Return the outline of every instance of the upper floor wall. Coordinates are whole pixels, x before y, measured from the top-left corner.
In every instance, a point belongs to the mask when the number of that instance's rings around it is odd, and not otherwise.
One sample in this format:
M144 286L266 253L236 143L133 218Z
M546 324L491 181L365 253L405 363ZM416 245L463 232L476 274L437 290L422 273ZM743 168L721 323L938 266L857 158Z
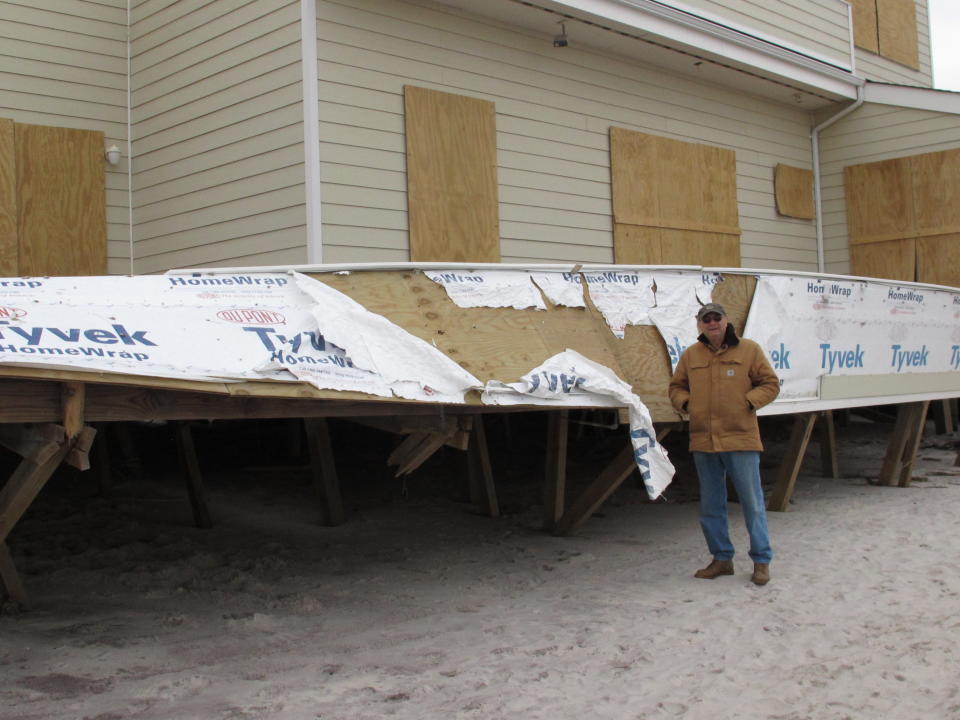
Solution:
M26 0L22 2L0 2L0 118L9 118L18 123L98 131L105 133L105 146L117 145L124 157L127 153L127 0L62 0L54 4ZM108 268L111 273L130 273L127 159L122 158L117 166L106 165L106 200Z

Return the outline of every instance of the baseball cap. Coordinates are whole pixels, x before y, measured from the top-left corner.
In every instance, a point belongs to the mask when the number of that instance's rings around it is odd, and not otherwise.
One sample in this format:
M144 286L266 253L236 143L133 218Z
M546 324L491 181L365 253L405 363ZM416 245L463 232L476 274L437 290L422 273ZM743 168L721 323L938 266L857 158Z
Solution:
M726 316L726 313L724 309L720 304L714 303L707 303L698 310L696 317L698 321L703 319L704 316L709 313L717 313L722 316Z

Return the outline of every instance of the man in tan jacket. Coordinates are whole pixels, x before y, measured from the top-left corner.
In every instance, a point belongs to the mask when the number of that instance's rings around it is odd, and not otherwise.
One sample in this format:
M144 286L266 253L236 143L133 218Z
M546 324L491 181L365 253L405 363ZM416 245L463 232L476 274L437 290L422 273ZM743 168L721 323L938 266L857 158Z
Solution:
M760 347L750 339L738 338L722 306L709 302L697 312L699 338L682 354L669 386L669 395L674 408L689 415L690 447L697 470L700 488L700 522L708 548L713 556L711 563L694 574L699 578L710 579L734 573L733 561L734 551L728 529L726 475L730 476L737 493L750 539L749 555L755 563L751 581L761 586L770 581L769 564L772 557L759 469L759 454L763 449L755 411L773 401L779 393L779 381Z

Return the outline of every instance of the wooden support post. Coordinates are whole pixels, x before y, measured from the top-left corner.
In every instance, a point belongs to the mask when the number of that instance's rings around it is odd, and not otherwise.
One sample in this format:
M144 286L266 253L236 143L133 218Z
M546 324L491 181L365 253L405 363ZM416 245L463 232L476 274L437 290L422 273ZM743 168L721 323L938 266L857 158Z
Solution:
M85 398L85 385L81 382L68 381L61 384L61 403L63 415L63 427L68 440L75 438L80 433L84 426Z
M796 481L809 440L817 417L817 413L804 413L796 415L790 439L783 458L776 483L767 504L767 509L771 511L786 511L793 493Z
M563 514L554 527L554 535L562 536L570 534L586 521L596 510L623 482L636 468L633 445L628 443L623 449L606 467L594 481Z
M834 417L831 409L819 413L818 439L821 455L822 471L824 476L836 479L840 477L838 462Z
M345 518L338 478L336 471L327 422L325 418L304 418L305 435L309 453L313 485L317 496L320 513L320 523L325 526L333 526L342 524Z
M888 445L878 481L878 485L907 487L910 483L913 466L925 423L930 401L902 404L898 408L897 418Z
M94 459L93 467L97 480L99 491L101 495L106 495L112 487L112 479L109 446L108 444L107 433L108 424L100 422L97 426L97 438L93 445Z
M6 540L13 528L71 449L62 426L41 426L25 429L20 439L21 447L30 449L0 491L0 578L5 594L24 608L28 607L27 598L6 544Z
M552 533L563 513L564 505L569 421L569 410L562 410L548 413L544 499L544 529Z
M0 592L0 599L3 593L24 610L30 609L28 598L18 575L8 548L5 542L0 542Z
M190 428L188 422L175 422L174 424L179 460L185 478L195 524L198 528L209 528L213 526L208 507L207 497Z
M955 432L956 428L956 419L953 413L953 399L944 399L933 402L934 415L934 420L937 434L949 434Z
M483 419L481 415L477 415L474 419L467 451L468 455L468 470L472 500L475 505L491 517L499 517L499 506L487 446Z

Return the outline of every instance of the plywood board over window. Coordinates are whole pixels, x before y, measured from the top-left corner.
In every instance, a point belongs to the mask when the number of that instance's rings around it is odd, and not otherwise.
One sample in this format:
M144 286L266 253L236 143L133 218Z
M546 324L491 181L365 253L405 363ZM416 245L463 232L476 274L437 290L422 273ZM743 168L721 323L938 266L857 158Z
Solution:
M500 260L495 127L495 108L493 102L412 86L404 86L410 257L411 261L495 262Z
M890 60L915 69L919 69L919 55L916 11L916 0L849 0L853 10L854 41L856 46L878 54Z
M740 233L736 195L736 165L734 152L723 148L671 139L615 127L610 127L610 156L616 262L628 264L694 264L731 267L740 266Z
M15 145L14 122L9 119L0 118L0 276L10 277L18 274L18 259L19 251L17 233L16 182L15 161Z
M853 11L853 25L855 45L875 53L879 53L879 45L877 21L877 0L849 0Z
M18 219L19 274L35 276L52 275L93 275L106 273L106 245L104 135L100 132L15 123L16 196Z
M794 167L779 163L775 168L774 179L776 205L778 213L784 216L805 219L813 219L815 215L813 193L813 174L811 170Z
M879 55L914 69L919 69L918 37L916 15L916 0L876 0Z
M960 150L949 150L848 167L844 171L846 192L851 272L858 275L960 286L960 209L955 199L960 196Z

